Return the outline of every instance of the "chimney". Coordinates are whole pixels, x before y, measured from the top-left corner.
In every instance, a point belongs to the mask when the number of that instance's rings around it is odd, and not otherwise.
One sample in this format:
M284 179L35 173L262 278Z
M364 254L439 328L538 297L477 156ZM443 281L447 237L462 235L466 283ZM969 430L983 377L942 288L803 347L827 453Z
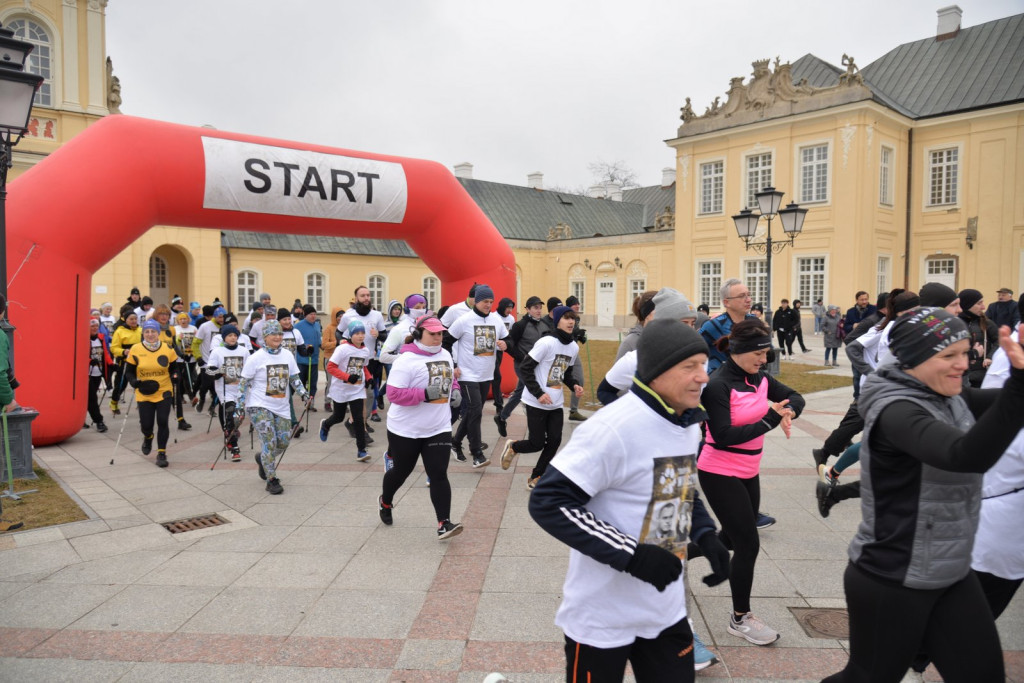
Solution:
M958 5L951 5L937 10L938 19L936 39L940 40L953 37L959 32L961 26L962 10Z
M605 185L607 193L607 197L612 200L621 202L623 197L620 183L613 181L607 181Z
M536 172L528 174L528 187L539 190L543 189L543 173L539 172Z
M665 188L669 187L675 183L675 169L671 167L666 167L662 169L662 178L661 187Z
M473 177L473 163L465 162L454 165L454 173L457 178L472 179Z
M594 198L604 198L606 193L604 185L600 184L596 184L589 187L587 192L587 196Z

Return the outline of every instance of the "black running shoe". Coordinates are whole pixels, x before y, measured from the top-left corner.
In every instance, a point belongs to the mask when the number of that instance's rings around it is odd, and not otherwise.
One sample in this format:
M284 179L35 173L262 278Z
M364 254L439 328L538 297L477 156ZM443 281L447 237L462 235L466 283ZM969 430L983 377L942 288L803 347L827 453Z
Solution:
M195 405L196 412L202 414L205 404L205 397L200 397Z
M192 430L192 426L182 418L178 420L178 429L184 431Z
M453 523L449 520L445 520L439 523L437 531L437 536L439 540L447 539L459 534L463 531L463 526L459 523Z
M379 510L379 515L382 522L387 525L393 525L393 505L388 505L383 503L382 496L379 496L378 500Z
M100 433L104 433L108 431L108 427L102 422L98 422L100 423L96 423L95 427L97 432Z
M165 450L158 450L156 458L156 464L158 467L165 468L168 466L168 462L166 456Z
M467 458L462 449L461 444L452 443L452 450L458 462L467 462Z
M283 488L280 483L278 478L274 477L269 479L266 485L266 489L270 494L274 495L278 495L283 493Z
M823 449L812 449L812 456L814 460L816 468L817 470L817 466L826 464L829 456Z
M148 455L151 453L153 440L154 437L152 435L144 437L141 447L141 451L143 455Z
M259 454L255 454L254 457L256 462L258 466L258 471L259 475L262 480L267 480L267 476L264 468L262 464L261 459Z
M507 421L502 419L501 419L500 415L495 415L493 419L497 426L499 435L502 437L507 437Z

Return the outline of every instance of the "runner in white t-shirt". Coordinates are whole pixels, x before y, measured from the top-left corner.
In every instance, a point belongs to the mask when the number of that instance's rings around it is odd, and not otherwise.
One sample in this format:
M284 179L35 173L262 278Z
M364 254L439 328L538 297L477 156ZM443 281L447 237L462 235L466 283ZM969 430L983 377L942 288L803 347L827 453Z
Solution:
M383 374L383 366L377 359L379 344L383 342L387 335L387 329L383 315L380 311L373 308L371 292L366 286L359 286L354 291L355 301L352 307L343 316L339 329L345 330L352 320L359 320L363 325L367 333L365 344L369 351L370 357L368 368L371 374L371 379L364 388L367 393L367 398L364 408L364 420L370 416L372 411L376 410L377 400ZM346 423L347 427L351 428L350 424ZM371 427L366 431L372 431Z
M448 331L454 342L454 356L458 365L457 372L466 406L462 419L453 437L452 448L457 460L464 462L466 458L462 450L462 440L468 436L474 468L489 465L490 461L483 453L481 443L481 422L483 402L494 373L496 351L507 349L503 339L509 335L501 316L491 310L494 303L494 292L487 284L476 284L474 307L452 324Z
M428 314L419 319L391 370L387 390L391 406L387 416L388 452L395 466L385 472L379 506L381 521L390 526L393 522L393 497L412 472L418 458L422 457L427 476L430 482L430 496L438 523L437 534L440 540L462 533L462 525L450 522L451 489L447 474L451 442L450 405L457 407L461 397L450 354L442 348L444 328L435 316Z
M690 540L710 559L714 573L703 580L713 586L728 578L729 555L714 532L714 524L697 497L696 457L704 412L699 408L702 384L706 382L707 345L694 329L674 319L653 320L640 338L636 381L629 393L576 428L567 446L555 457L530 496L529 513L540 526L572 548L561 602L554 621L564 632L568 671L581 680L622 680L628 660L638 683L694 680L693 636L686 617L686 592L682 574Z
M214 379L213 386L219 400L219 418L233 462L242 460L238 446L238 435L234 415L240 387L243 368L251 353L239 343L240 332L234 324L225 324L221 329L222 344L216 346L211 353L204 371Z
M291 391L297 394L307 407L311 399L302 384L294 355L282 348L283 330L275 319L263 325L262 336L263 347L247 359L243 368L235 414L236 423L244 410L261 441L261 451L256 457L261 477L267 480L266 490L272 494L281 494L283 489L276 475L277 464L289 444L292 432L291 415Z
M554 334L545 335L538 340L520 366L520 371L526 386L522 401L526 407L528 430L528 439L516 441L507 440L501 458L501 468L507 470L518 453L542 452L528 479L527 486L532 489L546 469L561 444L563 427L563 385L579 396L584 391L573 373L573 367L579 349L571 334L579 317L569 306L558 306L551 312L555 327Z
M348 324L343 338L334 351L327 365L327 372L338 381L332 381L328 394L333 403L333 411L331 415L321 420L319 432L320 440L326 442L332 426L344 422L347 409L351 411L353 428L357 443L357 460L364 463L370 459L367 448L363 406L366 394L365 386L370 377L368 365L370 353L364 342L367 335L366 330L361 321L352 319Z

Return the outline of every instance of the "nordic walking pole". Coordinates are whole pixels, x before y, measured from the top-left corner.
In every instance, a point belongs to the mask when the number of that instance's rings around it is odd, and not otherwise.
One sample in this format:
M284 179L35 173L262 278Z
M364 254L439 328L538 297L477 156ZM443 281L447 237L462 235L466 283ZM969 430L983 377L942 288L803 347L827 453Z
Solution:
M591 401L590 405L597 405L595 393L594 379L592 370L591 357L589 350L589 344L586 345L587 349L588 380L591 396Z
M307 393L312 400L312 396L310 393L311 378L312 374L312 370L314 366L311 358L311 362L307 366L307 376L306 389ZM305 412L306 416L306 423L305 430L308 434L309 430L309 417L308 406ZM301 417L298 422L301 423Z
M211 402L210 410L212 411L215 406L216 406L219 400L214 390L213 395ZM207 433L209 433L212 427L212 423L214 418L214 413L212 412L210 414L210 419L208 425ZM222 393L226 393L226 387L225 389L226 379L222 373Z
M0 408L0 420L2 420L2 427L4 442L5 455L8 478L8 489L4 492L2 497L9 498L16 501L20 499L20 495L14 492L14 484L13 471L10 446L9 441L9 434L7 420L7 413L6 409ZM23 491L21 495L37 492L37 490Z
M115 444L115 447L112 452L111 464L113 464L113 456L115 455L121 441L130 411L132 401L134 397L134 391L132 391L129 397L121 429L119 433L118 438Z
M303 417L307 417L310 405L312 405L313 398L311 395L305 403L303 412L300 416L297 424L292 429L290 436L288 445L286 445L285 449L278 458L275 467L279 467L284 456L294 439L297 431L300 427Z
M212 471L217 463L220 459L223 453L226 459L226 452L231 438L239 434L241 425L246 420L244 412L243 414L231 432L225 435L224 444L211 465L210 470Z

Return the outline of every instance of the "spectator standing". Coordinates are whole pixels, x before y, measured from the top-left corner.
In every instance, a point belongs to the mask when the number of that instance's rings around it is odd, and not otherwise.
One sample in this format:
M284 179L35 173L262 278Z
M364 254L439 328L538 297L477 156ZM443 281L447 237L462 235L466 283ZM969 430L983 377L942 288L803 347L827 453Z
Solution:
M823 304L823 300L819 298L812 306L812 313L814 317L815 325L814 334L817 335L821 334L821 324L827 312L826 308Z
M993 322L997 328L1004 326L1009 326L1014 330L1021 320L1018 303L1013 300L1013 290L1004 287L997 290L997 301L991 303L985 312L985 317Z
M788 299L782 299L779 307L772 318L772 331L777 334L778 343L783 360L792 359L793 355L792 345L795 337L795 328L798 323L797 311L790 307Z

